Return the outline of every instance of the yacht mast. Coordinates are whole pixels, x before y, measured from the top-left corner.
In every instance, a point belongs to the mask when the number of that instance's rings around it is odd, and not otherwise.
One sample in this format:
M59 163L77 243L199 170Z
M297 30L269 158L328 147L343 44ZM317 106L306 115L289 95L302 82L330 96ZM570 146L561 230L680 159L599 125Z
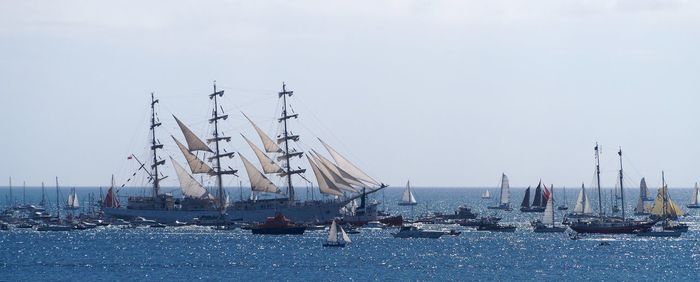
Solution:
M602 197L600 181L600 175L599 154L599 146L597 142L596 141L596 145L594 149L595 150L596 168L596 172L597 186L599 199L598 204L599 202L599 217L603 218L601 217L603 216L602 205Z
M233 170L223 171L221 167L221 163L220 159L223 157L233 158L234 152L221 154L219 141L223 141L230 142L231 138L232 137L220 136L218 128L218 120L227 120L228 116L227 114L219 115L219 108L217 96L221 98L224 94L224 90L217 91L215 80L213 85L214 93L209 95L210 100L213 99L214 103L214 107L211 120L209 118L209 124L213 123L214 127L213 138L207 140L208 143L215 142L215 155L208 160L216 160L216 171L218 192L220 213L224 215L226 208L223 187L222 175L227 174L235 174L238 170Z
M298 114L296 113L289 115L287 109L287 103L286 99L288 95L290 98L293 94L293 91L286 91L286 85L283 81L282 91L277 94L283 98L283 106L282 115L277 121L283 123L283 131L282 137L277 140L279 141L284 141L285 147L283 157L285 161L285 171L287 178L288 191L287 191L289 203L291 205L294 201L294 189L292 183L292 175L303 173L307 170L303 169L293 170L291 169L290 158L296 156L302 157L303 152L298 151L290 152L289 145L289 140L297 141L300 137L297 135L291 135L288 129L287 120L291 118L298 118Z
M151 108L152 112L151 119L151 124L150 128L152 133L151 148L153 156L153 163L151 167L154 170L151 176L153 181L153 198L156 199L158 198L160 183L161 178L159 178L158 169L158 165L165 165L165 160L158 161L157 150L163 148L163 144L159 144L156 138L155 128L161 125L161 123L156 121L155 108L155 104L159 102L159 100L154 98L154 93L151 93Z
M620 164L619 176L620 184L621 207L623 222L625 219L625 209L623 181L623 177L622 158L622 154L621 147L620 147L618 152Z

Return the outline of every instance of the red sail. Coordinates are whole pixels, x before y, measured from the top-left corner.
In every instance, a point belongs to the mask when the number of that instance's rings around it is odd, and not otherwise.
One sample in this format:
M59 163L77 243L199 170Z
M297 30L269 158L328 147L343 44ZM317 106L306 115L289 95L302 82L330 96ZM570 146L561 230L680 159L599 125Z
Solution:
M120 204L118 198L114 195L113 190L114 189L110 187L105 198L104 203L103 202L104 207L113 208L119 208L120 206Z

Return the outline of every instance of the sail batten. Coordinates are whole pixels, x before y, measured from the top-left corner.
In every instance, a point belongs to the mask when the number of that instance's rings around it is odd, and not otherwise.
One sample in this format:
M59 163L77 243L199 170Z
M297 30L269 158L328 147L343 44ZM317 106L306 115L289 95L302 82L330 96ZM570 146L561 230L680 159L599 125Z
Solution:
M183 123L175 116L173 114L173 117L176 121L184 136L186 142L188 146L188 151L204 151L208 152L213 153L213 151Z
M243 163L247 173L251 185L251 189L258 192L277 193L281 193L280 189L276 186L261 172L249 161L239 152L239 156Z

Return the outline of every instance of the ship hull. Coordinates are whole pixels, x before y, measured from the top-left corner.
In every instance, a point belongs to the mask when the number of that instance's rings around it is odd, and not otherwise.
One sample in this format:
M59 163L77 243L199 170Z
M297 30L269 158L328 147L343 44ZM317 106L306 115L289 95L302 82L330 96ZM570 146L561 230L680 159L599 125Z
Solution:
M577 223L573 223L568 227L578 233L585 233L608 234L632 234L637 232L641 230L646 230L650 229L655 222L645 222L643 223L633 223L623 224L619 223L607 224L599 224Z
M267 235L301 235L305 232L306 228L304 227L286 227L282 228L251 228L252 234Z
M285 199L276 199L272 200L264 200L237 202L230 206L227 213L230 220L248 223L263 222L269 217L274 217L277 213L281 213L290 220L297 223L329 223L335 218L340 216L340 209L348 203L345 201L315 201L299 202L291 204Z
M174 223L175 221L186 222L191 222L194 218L209 217L214 217L220 215L219 211L214 210L206 211L194 211L172 210L144 210L136 209L114 208L103 208L104 214L110 217L130 220L137 217L141 217L161 223Z

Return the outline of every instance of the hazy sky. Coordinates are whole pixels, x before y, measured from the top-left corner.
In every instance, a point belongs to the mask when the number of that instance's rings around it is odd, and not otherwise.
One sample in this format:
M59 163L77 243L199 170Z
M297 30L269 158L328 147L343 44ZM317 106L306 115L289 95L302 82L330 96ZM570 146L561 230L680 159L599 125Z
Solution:
M284 80L295 93L292 105L301 118L292 131L302 134L301 149L322 148L314 137L321 137L376 178L393 185L403 185L409 177L415 186L497 186L502 171L509 175L513 186L536 185L539 178L556 185L575 186L592 181L594 142L603 144L603 185L613 186L617 167L616 147L623 146L630 184L636 185L643 175L651 186L658 186L662 168L672 186L689 186L700 179L700 111L700 2L627 0L609 1L432 1L134 1L0 1L0 144L5 154L0 166L0 180L4 185L8 176L35 186L58 175L65 185L106 185L114 172L120 183L131 173L126 156L133 152L140 156L146 147L149 93L153 91L160 98L161 138L174 158L183 161L168 134L182 138L170 114L178 115L199 134L206 134L213 79L227 93L222 105L231 118L224 123L224 132L234 138L228 147L254 160L254 156L238 134L242 132L260 144L239 112L245 111L272 135L275 131L274 120L280 109L276 94ZM167 166L168 184L176 184L172 166ZM237 158L226 164L244 171Z

